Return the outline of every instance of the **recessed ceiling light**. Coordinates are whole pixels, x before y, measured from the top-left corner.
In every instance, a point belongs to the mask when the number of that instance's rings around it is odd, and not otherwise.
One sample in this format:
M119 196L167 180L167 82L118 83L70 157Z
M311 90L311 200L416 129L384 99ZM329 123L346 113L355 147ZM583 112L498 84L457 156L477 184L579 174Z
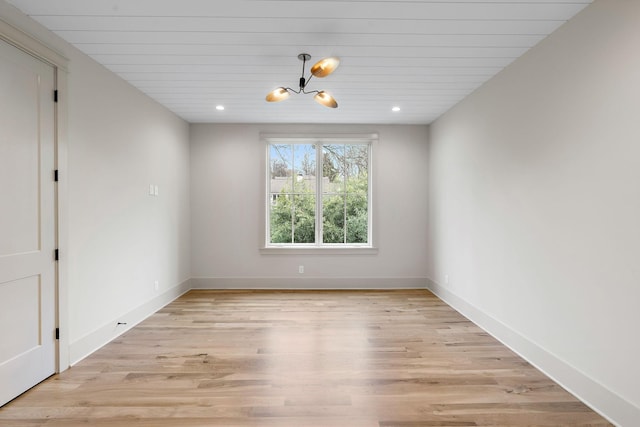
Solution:
M222 105L218 105L214 108L216 108L216 110L221 111L225 110L225 107Z
M400 107L396 106L394 106L393 108L392 106L392 111L394 112L398 112L400 111Z

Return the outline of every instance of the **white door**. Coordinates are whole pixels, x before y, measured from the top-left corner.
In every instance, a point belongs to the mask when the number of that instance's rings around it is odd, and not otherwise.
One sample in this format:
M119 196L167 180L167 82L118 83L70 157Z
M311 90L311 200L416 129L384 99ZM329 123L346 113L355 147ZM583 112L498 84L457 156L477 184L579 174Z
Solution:
M54 254L55 246L55 191L53 175L54 163L54 68L45 63L0 40L0 405L4 404L56 372L55 328L56 320L56 270Z

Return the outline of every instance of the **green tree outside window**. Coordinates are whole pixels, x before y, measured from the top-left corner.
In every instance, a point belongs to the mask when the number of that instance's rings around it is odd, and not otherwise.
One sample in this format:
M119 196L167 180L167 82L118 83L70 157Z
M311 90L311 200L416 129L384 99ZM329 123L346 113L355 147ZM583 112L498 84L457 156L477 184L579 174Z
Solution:
M332 244L357 245L369 243L369 169L370 145L341 143L317 144L269 144L270 183L269 240L270 244ZM323 230L320 236L319 227Z

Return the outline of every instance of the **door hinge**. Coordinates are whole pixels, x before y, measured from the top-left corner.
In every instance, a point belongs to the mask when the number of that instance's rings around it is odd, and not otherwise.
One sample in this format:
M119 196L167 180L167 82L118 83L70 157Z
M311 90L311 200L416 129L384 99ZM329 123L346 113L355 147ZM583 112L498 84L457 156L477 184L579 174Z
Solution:
M57 182L59 181L59 172L56 168L56 170L54 170L54 181Z
M55 249L55 261L59 261L59 249Z
M59 328L56 328L55 331L55 339L58 340L60 339L60 332Z
M54 103L57 103L58 101L58 90L54 90Z

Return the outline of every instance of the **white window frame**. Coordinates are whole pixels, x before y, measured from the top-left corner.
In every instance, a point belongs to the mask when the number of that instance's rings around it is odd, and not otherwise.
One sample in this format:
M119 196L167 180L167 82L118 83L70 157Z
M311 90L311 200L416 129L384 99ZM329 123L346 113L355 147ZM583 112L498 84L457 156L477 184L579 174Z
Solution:
M324 253L361 254L378 253L375 244L376 228L374 222L375 215L374 192L374 151L379 137L375 132L370 134L292 135L270 134L261 134L261 140L264 146L264 156L262 160L262 166L264 181L262 187L264 212L261 230L261 240L260 251L264 253L287 254L301 254L308 253L315 254ZM368 144L368 189L367 212L368 216L367 243L350 244L346 243L322 243L323 224L322 215L322 179L316 179L316 208L315 243L270 243L270 217L271 203L270 182L271 178L269 149L271 144L313 144L318 145L343 144ZM322 149L316 151L316 169L321 171L322 157Z

